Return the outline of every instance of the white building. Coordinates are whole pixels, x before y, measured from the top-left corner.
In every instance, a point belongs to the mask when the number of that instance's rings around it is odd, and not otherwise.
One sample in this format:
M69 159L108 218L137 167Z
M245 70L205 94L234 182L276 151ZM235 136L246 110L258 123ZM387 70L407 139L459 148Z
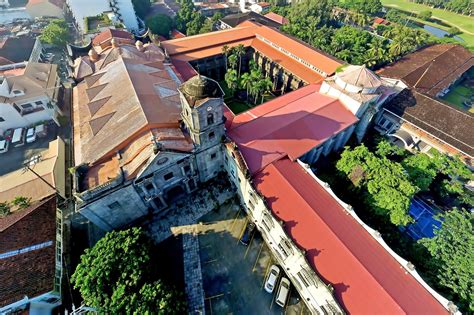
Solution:
M68 7L76 22L78 27L81 31L85 31L87 27L85 25L85 18L92 17L106 13L110 13L113 15L112 22L124 24L129 31L138 31L139 28L137 19L133 5L131 0L67 0Z
M59 78L57 74L57 65L36 63L29 63L25 68L13 69L9 71L5 71L0 78L0 134L10 128L26 127L40 122L53 119L59 124L57 118L59 111L56 105L60 84Z

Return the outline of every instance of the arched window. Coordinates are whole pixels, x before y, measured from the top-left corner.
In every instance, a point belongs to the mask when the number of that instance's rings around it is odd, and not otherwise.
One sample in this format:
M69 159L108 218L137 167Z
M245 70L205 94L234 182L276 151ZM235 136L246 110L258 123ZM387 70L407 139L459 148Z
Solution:
M214 124L214 117L212 113L209 113L207 116L207 124L210 125Z

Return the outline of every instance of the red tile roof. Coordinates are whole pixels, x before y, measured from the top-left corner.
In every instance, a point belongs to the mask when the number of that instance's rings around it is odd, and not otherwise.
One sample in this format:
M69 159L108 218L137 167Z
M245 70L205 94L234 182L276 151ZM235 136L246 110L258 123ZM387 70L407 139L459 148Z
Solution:
M375 18L373 23L376 24L389 25L390 23L390 22L382 18L378 17L376 18Z
M325 281L333 286L335 295L341 305L351 314L444 314L448 313L440 303L381 246L336 200L297 163L285 158L268 165L256 175L253 181L257 189L265 198L274 215L284 222L284 229L300 248L304 249L309 263Z
M274 99L266 103L234 117L228 133L229 137L237 144L245 159L251 173L255 173L274 161L288 155L293 161L329 138L357 122L357 118L338 100L319 93L319 85L311 84L295 91Z
M168 53L172 60L191 61L222 54L222 46L232 47L242 44L246 47L250 46L258 50L265 51L275 62L280 63L290 71L295 71L299 77L309 83L317 82L323 77L293 58L281 52L286 51L316 67L328 75L335 73L335 71L342 63L331 56L277 30L257 23L252 21L245 21L234 28L226 30L197 35L173 40L165 41L161 43ZM280 47L281 51L272 47L273 44ZM264 42L266 40L272 43Z
M174 29L175 30L172 30L170 34L172 39L175 39L182 38L186 37L186 35L182 33L178 30Z
M270 19L282 25L288 24L289 22L290 21L286 18L280 15L273 12L270 12L264 15L265 17Z
M36 203L27 209L19 211L0 219L0 254L6 253L51 241L49 246L21 253L6 257L1 257L0 262L0 308L22 299L25 295L31 298L49 292L53 290L55 265L56 208L56 198L52 197L40 203Z
M112 39L113 38L133 39L133 35L130 32L122 30L114 29L108 29L104 31L95 36L92 42L94 46L97 46L104 42Z

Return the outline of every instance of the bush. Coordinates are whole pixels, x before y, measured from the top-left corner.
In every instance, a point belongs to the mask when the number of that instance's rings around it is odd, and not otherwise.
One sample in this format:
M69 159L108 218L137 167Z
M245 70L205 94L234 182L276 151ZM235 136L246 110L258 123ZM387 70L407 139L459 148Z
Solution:
M151 17L150 17L146 20L146 24L154 34L158 34L169 38L169 34L173 27L173 21L169 16L162 14L158 14Z
M447 31L451 37L452 36L458 35L462 33L458 28L453 26L454 27L450 27Z
M427 10L425 11L421 11L418 15L419 18L423 20L429 20L432 16L432 12Z
M11 211L10 204L7 202L0 202L0 217L4 217L10 214L10 209Z

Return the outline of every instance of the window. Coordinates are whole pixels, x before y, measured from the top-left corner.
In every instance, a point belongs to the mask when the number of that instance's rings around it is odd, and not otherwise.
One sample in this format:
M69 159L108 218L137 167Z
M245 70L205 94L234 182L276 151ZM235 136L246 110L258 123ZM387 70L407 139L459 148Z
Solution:
M212 113L209 113L207 116L207 124L210 125L214 124L214 117Z
M4 122L6 120L2 117L0 117L0 122Z
M17 94L16 95L23 93L19 90L15 90L14 89L13 94Z
M172 172L165 174L163 178L167 181L173 178L174 176Z
M148 182L145 186L146 190L151 191L155 190L154 189L154 188L153 184L149 182L149 184Z
M191 169L189 165L185 165L187 166L184 166L184 171L185 173L189 173Z
M33 107L33 105L29 103L20 105L23 109L29 109Z
M215 133L214 132L210 132L209 135L209 140L213 140L215 136Z
M109 209L112 210L116 210L121 208L120 203L116 201L108 205Z
M211 159L215 159L216 157L216 153L212 153L211 155Z
M37 105L41 105L44 103L41 101L36 101L35 104Z

